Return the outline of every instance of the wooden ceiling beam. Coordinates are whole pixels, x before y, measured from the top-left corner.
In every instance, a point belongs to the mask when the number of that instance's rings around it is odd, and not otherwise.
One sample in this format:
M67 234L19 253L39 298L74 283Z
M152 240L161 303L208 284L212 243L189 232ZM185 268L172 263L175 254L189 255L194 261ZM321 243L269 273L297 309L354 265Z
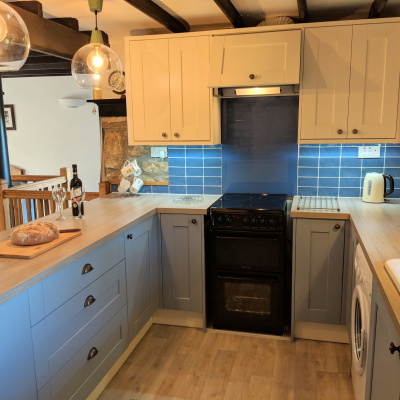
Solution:
M303 22L307 22L307 17L308 19L307 12L307 0L297 0L297 2L299 17L298 22L305 23Z
M245 25L242 18L240 14L230 1L232 0L213 0L229 20L235 29L236 28L240 28L245 27Z
M43 17L43 13L42 4L38 1L18 1L14 2L10 2L6 4L11 5L13 5L23 9L32 13L42 18Z
M78 49L90 42L90 38L86 35L80 32L50 20L41 17L9 3L11 7L15 9L24 21L27 26L30 35L31 49L43 53L54 55L63 58L71 60Z
M50 20L75 30L78 31L79 31L79 22L76 18L66 17L64 18L51 18Z
M152 1L150 0L124 0L128 3L140 11L161 24L169 30L174 33L178 33L187 32L191 30L187 22L183 20L182 22L171 15Z
M382 12L387 3L388 0L374 0L372 4L370 9L368 18L378 18Z

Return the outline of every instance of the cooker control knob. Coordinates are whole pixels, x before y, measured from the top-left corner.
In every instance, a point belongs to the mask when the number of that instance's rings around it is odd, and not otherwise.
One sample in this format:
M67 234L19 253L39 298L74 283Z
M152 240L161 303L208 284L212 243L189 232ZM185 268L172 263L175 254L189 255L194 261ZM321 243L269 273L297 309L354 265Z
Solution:
M265 220L266 219L262 218L259 220L259 224L263 226L265 225Z
M229 226L230 225L233 223L232 217L227 217L226 222Z
M223 224L224 220L224 219L221 215L218 219L218 223Z
M243 223L244 225L248 225L249 224L249 220L248 217L244 217L243 219Z
M257 225L257 219L256 218L252 218L251 222L253 226L254 224L254 226Z

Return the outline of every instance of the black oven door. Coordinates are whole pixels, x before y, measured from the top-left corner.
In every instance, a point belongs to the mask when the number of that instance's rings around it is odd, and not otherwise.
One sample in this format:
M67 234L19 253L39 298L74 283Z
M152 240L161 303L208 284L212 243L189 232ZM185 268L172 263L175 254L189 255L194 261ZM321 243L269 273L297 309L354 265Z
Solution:
M282 335L284 327L283 292L283 274L270 274L266 275L254 274L238 275L226 273L223 271L214 271L212 275L212 296L213 326L217 329L222 329L275 334Z
M208 268L214 269L236 271L261 272L276 272L280 273L284 271L285 259L285 235L282 233L234 232L209 230L207 237L207 260Z

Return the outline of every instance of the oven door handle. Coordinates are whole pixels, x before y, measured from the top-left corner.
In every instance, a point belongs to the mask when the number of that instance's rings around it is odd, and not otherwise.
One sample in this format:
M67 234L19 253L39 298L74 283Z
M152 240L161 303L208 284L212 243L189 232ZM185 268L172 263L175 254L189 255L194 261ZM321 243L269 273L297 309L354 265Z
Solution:
M241 277L225 276L221 275L217 275L217 279L239 281L244 282L242 281L251 282L255 282L274 283L278 283L279 281L278 279L274 278L264 278L258 279Z
M246 241L257 239L261 239L267 241L277 241L284 238L283 237L281 234L279 237L276 237L276 234L274 237L260 236L252 236L248 237L238 236L222 236L216 235L215 238L219 240L224 239L228 240L233 239L248 240Z

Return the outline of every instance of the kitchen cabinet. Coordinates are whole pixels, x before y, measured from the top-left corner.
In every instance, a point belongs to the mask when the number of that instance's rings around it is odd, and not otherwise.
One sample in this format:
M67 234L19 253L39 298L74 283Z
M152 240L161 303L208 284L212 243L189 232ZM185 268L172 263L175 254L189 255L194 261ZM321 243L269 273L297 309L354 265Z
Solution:
M391 399L396 400L400 398L400 384L399 380L400 372L400 364L399 349L395 348L400 345L400 338L392 322L378 287L374 280L372 294L371 311L370 330L368 342L367 375L366 399L370 400Z
M111 240L42 281L28 290L29 297L36 382L39 400L79 398L86 398L122 354L127 345L127 337L126 280L123 236L120 235Z
M0 398L5 399L31 400L36 399L36 387L33 349L31 333L28 296L27 292L23 292L0 306L0 383L1 391Z
M211 44L210 76L208 83L210 87L238 87L263 86L285 84L299 84L300 54L301 30L296 30L288 31L255 33L249 34L213 36Z
M304 36L303 73L301 81L299 139L300 143L325 142L394 142L397 134L397 125L400 64L400 44L398 40L400 33L400 23L374 24L313 28L306 28Z
M329 324L341 324L342 294L342 280L344 267L345 221L341 220L297 219L295 224L294 287L295 304L294 317L296 321L315 322Z
M203 312L204 272L204 223L202 215L173 214L161 214L161 243L162 277L163 307L167 309L179 310L197 312Z
M130 145L141 144L161 145L170 144L196 144L211 145L220 143L219 101L207 86L210 55L210 37L205 35L152 39L126 38L127 69L127 95L128 137Z
M158 272L159 258L158 241L157 216L153 216L125 232L126 275L127 279L128 330L129 343L134 338L152 316L158 307Z

